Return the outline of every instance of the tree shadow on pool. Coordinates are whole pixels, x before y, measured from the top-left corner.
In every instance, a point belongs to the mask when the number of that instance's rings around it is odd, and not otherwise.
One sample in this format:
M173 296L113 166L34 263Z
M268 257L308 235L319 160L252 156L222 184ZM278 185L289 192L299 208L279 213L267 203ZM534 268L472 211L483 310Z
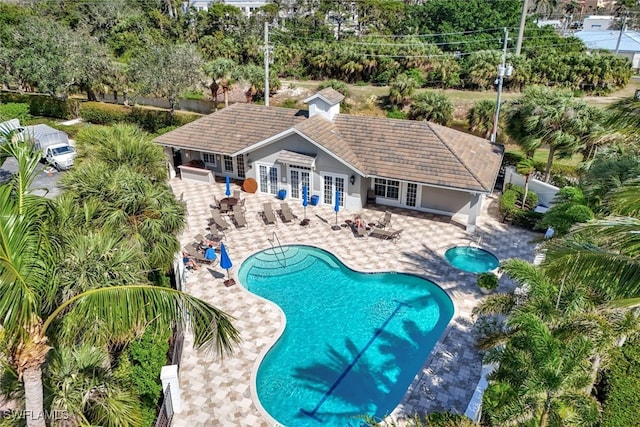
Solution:
M303 382L305 387L316 392L320 396L316 402L308 402L308 407L300 408L299 416L316 418L321 420L340 418L359 418L366 414L384 416L398 404L432 350L433 336L433 329L440 331L435 339L439 338L449 319L440 319L433 327L428 329L409 319L402 319L401 333L397 334L386 330L372 330L371 335L374 339L367 345L357 345L349 338L345 338L343 349L328 346L324 358L308 366L296 369L294 376ZM337 399L344 403L344 407L354 409L339 413L325 402L329 399ZM432 304L432 297L412 300L414 306Z

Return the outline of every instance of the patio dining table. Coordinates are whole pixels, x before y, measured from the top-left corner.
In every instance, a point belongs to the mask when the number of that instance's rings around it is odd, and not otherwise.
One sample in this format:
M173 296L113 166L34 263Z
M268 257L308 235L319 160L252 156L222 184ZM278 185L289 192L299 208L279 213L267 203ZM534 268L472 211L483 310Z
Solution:
M225 203L230 207L232 207L238 204L240 200L240 199L232 197L228 197L220 200L220 204Z

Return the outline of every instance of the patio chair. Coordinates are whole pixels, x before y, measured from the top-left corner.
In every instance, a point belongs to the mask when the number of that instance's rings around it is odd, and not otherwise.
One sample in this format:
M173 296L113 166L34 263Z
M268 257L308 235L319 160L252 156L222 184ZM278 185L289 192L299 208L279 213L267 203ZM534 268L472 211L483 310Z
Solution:
M219 210L211 210L213 224L215 224L219 230L223 231L229 229L231 226L223 219Z
M389 227L391 223L391 212L387 211L386 211L383 218L377 220L376 227L385 228Z
M263 204L263 210L261 214L261 216L265 224L275 224L276 222L276 218L272 208L271 203L268 202Z
M184 251L188 253L191 257L195 258L199 256L200 255L197 250L193 245L194 244L191 244L184 247Z
M373 237L379 238L383 240L390 240L395 241L400 238L400 234L402 233L403 229L393 230L389 229L389 230L374 228L369 235Z
M219 209L220 205L220 203L214 194L213 198L214 202L211 206L213 208Z
M229 205L226 203L222 202L219 204L220 208L219 207L220 212L225 212L229 211Z
M357 237L361 237L368 238L368 235L366 227L361 226L356 228L354 224L354 232L356 236Z
M281 217L282 221L286 223L291 223L296 217L291 210L290 206L285 202L284 202L280 204L281 210L280 208Z
M234 190L233 192L233 196L231 197L238 199L242 198L241 197L241 191L239 190Z
M248 225L241 207L239 205L235 205L234 207L233 205L233 218L237 228L243 227L247 227Z

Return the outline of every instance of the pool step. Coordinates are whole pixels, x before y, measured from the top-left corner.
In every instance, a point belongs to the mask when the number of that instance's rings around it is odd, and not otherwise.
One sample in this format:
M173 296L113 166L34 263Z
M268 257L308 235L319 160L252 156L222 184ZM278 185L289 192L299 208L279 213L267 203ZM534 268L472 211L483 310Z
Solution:
M318 259L312 256L304 256L293 259L287 259L286 268L281 264L277 262L270 262L267 264L258 265L256 262L247 273L254 278L267 277L277 277L277 276L293 274L307 269L313 266L318 260Z

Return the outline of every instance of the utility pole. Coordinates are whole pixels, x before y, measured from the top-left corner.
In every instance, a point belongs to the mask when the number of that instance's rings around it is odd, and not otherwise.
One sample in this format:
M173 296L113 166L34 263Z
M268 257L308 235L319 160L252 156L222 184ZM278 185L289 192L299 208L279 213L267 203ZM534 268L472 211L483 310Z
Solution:
M508 32L507 28L504 28L504 35L503 50L502 54L501 63L498 67L498 75L497 82L498 86L497 91L497 96L496 109L494 117L494 122L492 132L490 138L490 142L495 143L496 142L497 130L498 128L499 116L501 105L501 95L505 74L508 78L512 73L514 68L510 65L506 66L506 56L508 40Z
M625 30L627 17L628 17L628 11L623 15L622 19L621 26L616 45L615 51L616 55L619 51L619 49L620 45L622 36Z
M521 52L522 42L523 38L526 20L528 8L528 0L523 0L523 6L521 14L521 18L520 22L518 35L515 54L520 56Z
M269 25L266 21L264 24L264 65L265 73L264 96L264 105L268 107L269 105L269 96L270 92L269 87L269 73L270 51L268 27Z

